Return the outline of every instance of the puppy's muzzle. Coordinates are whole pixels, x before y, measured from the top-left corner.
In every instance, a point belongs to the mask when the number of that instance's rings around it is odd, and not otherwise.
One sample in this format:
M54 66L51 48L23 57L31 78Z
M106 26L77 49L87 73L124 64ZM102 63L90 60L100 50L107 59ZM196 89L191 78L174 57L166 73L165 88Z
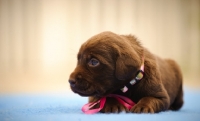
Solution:
M71 87L75 87L76 83L76 80L72 78L70 78L69 81Z
M71 87L75 87L77 85L77 81L80 81L82 78L83 77L79 74L77 75L73 73L72 74L69 79L68 82L69 82Z

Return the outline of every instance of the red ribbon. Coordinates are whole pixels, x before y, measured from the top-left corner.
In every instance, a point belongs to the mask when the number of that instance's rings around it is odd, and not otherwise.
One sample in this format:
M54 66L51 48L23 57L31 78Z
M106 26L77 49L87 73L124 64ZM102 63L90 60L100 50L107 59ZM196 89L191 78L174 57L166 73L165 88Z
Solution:
M130 99L126 97L120 95L114 94L109 94L108 96L104 97L103 97L99 100L97 102L89 103L85 104L82 108L82 111L86 114L93 114L98 112L102 109L103 109L104 106L106 101L106 97L112 97L118 100L118 102L119 102L123 105L129 110L136 104ZM93 107L97 104L99 103L100 104L99 108L94 109L90 109Z

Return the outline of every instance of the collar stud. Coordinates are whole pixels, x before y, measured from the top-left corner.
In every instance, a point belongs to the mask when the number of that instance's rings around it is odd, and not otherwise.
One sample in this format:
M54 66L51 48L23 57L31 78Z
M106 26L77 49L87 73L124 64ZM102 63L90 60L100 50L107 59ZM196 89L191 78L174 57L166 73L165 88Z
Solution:
M137 73L136 77L132 80L126 85L122 88L121 89L122 92L124 93L128 91L128 87L129 87L135 84L139 81L143 79L144 75L144 56L142 59L142 64L139 71Z

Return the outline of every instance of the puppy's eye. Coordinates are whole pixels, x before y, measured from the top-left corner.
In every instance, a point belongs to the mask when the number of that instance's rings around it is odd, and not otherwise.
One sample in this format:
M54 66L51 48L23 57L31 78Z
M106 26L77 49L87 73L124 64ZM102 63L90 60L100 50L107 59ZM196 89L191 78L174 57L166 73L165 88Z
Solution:
M99 65L100 64L98 60L94 58L93 58L89 61L88 65L91 67L95 67Z

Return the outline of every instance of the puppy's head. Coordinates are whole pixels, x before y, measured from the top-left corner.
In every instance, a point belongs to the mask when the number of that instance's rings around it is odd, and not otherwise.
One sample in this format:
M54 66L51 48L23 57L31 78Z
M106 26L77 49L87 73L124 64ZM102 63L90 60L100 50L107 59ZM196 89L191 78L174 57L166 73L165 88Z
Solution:
M73 92L77 93L82 96L105 96L119 89L136 75L137 70L140 68L141 60L138 54L139 50L136 44L138 44L134 37L117 35L113 33L109 32L103 32L91 38L82 45L79 51L77 59L78 59L77 65L75 69L71 74L69 80L70 86ZM132 38L133 40L132 42L128 39Z

